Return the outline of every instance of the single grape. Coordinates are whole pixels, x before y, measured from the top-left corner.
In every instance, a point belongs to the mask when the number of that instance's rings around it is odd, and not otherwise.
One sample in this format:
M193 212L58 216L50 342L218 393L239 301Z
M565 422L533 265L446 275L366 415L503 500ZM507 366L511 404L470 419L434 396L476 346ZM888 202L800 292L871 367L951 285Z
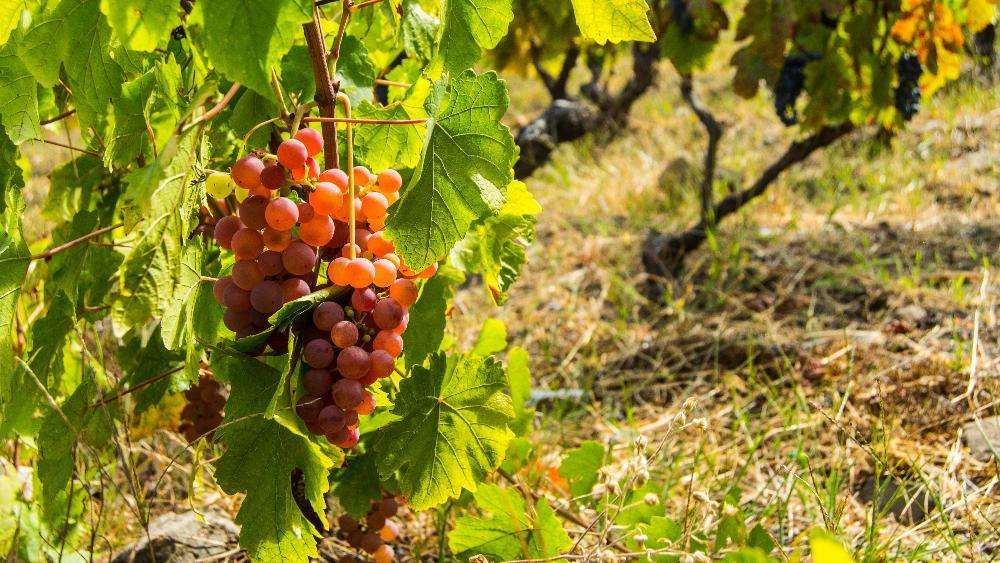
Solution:
M359 248L363 251L368 251L368 241L372 233L369 230L359 227L355 229L355 241Z
M307 148L301 141L294 139L289 139L282 142L277 149L277 153L278 161L287 168L293 170L303 167L309 155Z
M284 269L280 252L272 250L267 250L258 257L257 262L261 270L266 277L273 277L278 276L284 273Z
M373 175L367 167L361 166L355 166L353 170L354 172L355 187L364 187L369 185L373 180Z
M386 521L386 517L377 510L373 510L366 515L365 522L367 529L372 530L381 530L385 525Z
M368 218L368 227L374 231L381 231L385 228L388 215L385 215L377 219L373 218Z
M385 351L375 349L369 355L370 370L368 374L371 378L376 380L387 377L394 371L395 362L394 357Z
M393 193L398 192L402 185L402 177L396 170L388 169L380 173L377 180L377 188L379 192L386 193Z
M409 319L409 311L403 314L403 318L399 326L391 331L400 335L404 333L408 325Z
M341 409L334 405L330 405L323 408L320 412L317 418L318 426L323 430L324 434L329 434L340 431L344 428L344 414Z
M310 285L304 280L299 278L290 278L285 280L281 283L282 293L282 298L284 303L294 301L311 293Z
M213 172L208 175L205 182L207 194L216 199L224 199L233 192L235 185L230 175L222 172Z
M352 253L354 257L360 256L363 252L360 246L357 244L346 243L348 244L343 245L340 252L341 257L352 259Z
M302 240L312 246L320 247L325 245L333 238L335 229L334 222L329 216L323 215L316 215L311 221L300 224L299 235Z
M247 311L251 309L250 292L239 288L235 283L231 283L224 289L223 298L223 305L230 309L237 311Z
M411 280L403 279L398 279L389 286L389 295L394 299L405 309L410 307L416 302L418 295L418 291L416 286Z
M359 424L359 417L356 410L350 410L344 412L345 420L345 425L350 428L357 428Z
M338 517L338 527L340 531L346 534L351 532L360 528L360 523L348 514L344 513Z
M362 395L362 400L356 408L357 415L369 415L374 411L375 405L374 396L369 391L365 390Z
M262 233L262 239L266 248L273 251L280 253L289 246L292 240L292 234L291 230L281 231L266 227Z
M390 252L382 256L382 258L387 260L394 264L394 265L401 273L401 265L402 263L400 258L395 254Z
M221 218L216 223L213 234L214 238L220 247L230 250L232 249L232 239L235 233L245 226L238 217L230 215Z
M264 246L261 234L254 230L247 228L242 228L233 235L232 242L232 249L235 254L237 259L255 259L262 253Z
M251 325L252 323L252 317L249 311L236 311L231 309L227 309L223 316L224 325L231 331L235 333Z
M314 189L309 195L309 202L318 213L326 215L330 215L335 213L340 210L343 204L344 197L344 193L342 189L332 182L321 181L316 184Z
M393 357L398 357L402 351L403 347L403 341L401 336L392 331L384 330L377 333L373 341L373 349L377 351L384 351Z
M306 148L309 156L315 156L323 150L323 138L319 131L309 128L298 129L294 135L294 139L300 141Z
M317 258L315 250L305 243L300 241L294 241L282 252L283 264L288 272L295 275L303 275L312 272Z
M395 265L387 259L379 259L374 261L373 264L375 270L374 283L377 287L384 288L390 287L396 281L397 273L397 269Z
M309 221L313 219L316 214L314 209L310 203L306 202L299 202L297 204L299 215L299 219L300 223L304 223Z
M343 308L340 304L333 302L324 302L319 304L313 312L313 324L320 330L326 332L331 331L334 325L345 319L345 313Z
M319 395L311 396L307 395L298 400L296 406L296 411L300 418L308 425L315 423L319 414L324 407L323 400Z
M278 197L268 203L265 212L265 218L268 226L279 231L288 231L298 222L299 216L297 205L290 199L283 197Z
M237 185L247 189L260 186L260 174L264 168L264 164L257 156L249 155L238 160L233 166L231 170L231 174L232 178Z
M271 164L266 166L261 173L260 180L263 187L273 191L281 189L286 184L286 170L283 166L276 164Z
M234 190L233 194L237 202L237 203L241 203L250 196L249 190L245 188L237 186Z
M386 239L381 231L370 233L366 240L366 245L367 249L373 252L377 257L383 257L387 254L395 251L394 244Z
M350 261L348 258L339 257L330 262L327 272L328 279L334 284L340 286L345 286L349 285L346 275L346 268Z
M358 429L348 426L345 430L345 437L333 443L335 445L343 449L351 449L358 443L360 436Z
M372 314L374 321L379 328L385 330L391 330L397 328L401 322L404 312L403 308L393 297L388 297L378 301L375 305Z
M232 280L239 288L249 291L258 284L264 280L265 275L258 264L255 260L239 260L233 265L232 272Z
M349 321L344 320L335 323L331 330L331 339L336 346L340 348L347 348L352 346L358 342L359 336L359 332L356 325Z
M334 362L334 347L330 342L322 338L317 338L308 342L303 349L303 361L314 368L319 369L325 368Z
M363 289L357 289L352 293L351 304L355 311L362 313L372 312L376 308L378 300L377 294L370 288L365 288Z
M391 546L383 544L378 547L372 554L372 556L374 563L390 563L395 560L395 554L393 549Z
M381 218L385 216L388 208L388 201L384 195L378 192L371 192L362 197L362 211L369 220Z
M333 378L329 371L324 369L312 369L305 373L302 380L304 389L311 395L317 396L321 396L330 392L333 384Z
M359 549L364 536L364 531L360 528L348 533L346 540L349 545L355 549ZM347 430L343 430L336 439L331 439L331 442L336 443L347 439ZM329 435L328 438L332 438Z
M344 271L345 277L349 284L356 289L369 287L374 281L375 270L371 261L363 258L355 258L348 263Z
M361 544L361 548L371 555L383 545L381 538L375 532L369 532L364 534Z
M266 212L269 202L268 198L259 195L255 195L246 199L239 207L239 216L245 225L251 229L258 231L262 230L268 226L266 219Z
M350 346L341 350L337 357L337 367L343 377L351 379L359 379L367 374L370 368L369 354L362 349L356 346Z
M349 179L347 175L343 170L337 169L329 169L321 173L317 179L321 182L329 182L341 188L341 192L347 192L349 185Z
M398 511L398 504L395 498L388 496L379 501L379 511L388 518L394 517Z
M250 301L254 309L266 315L270 315L279 310L283 302L283 296L281 287L277 282L271 281L264 281L255 286L250 293Z
M224 292L227 287L232 284L232 280L230 276L224 276L217 279L213 284L213 291L215 299L220 305L224 305Z
M360 383L351 379L341 379L332 385L332 395L335 404L346 411L354 409L362 402L363 396L363 389Z
M398 537L399 531L398 525L391 521L386 521L385 525L380 529L379 534L382 539L387 542L392 541Z

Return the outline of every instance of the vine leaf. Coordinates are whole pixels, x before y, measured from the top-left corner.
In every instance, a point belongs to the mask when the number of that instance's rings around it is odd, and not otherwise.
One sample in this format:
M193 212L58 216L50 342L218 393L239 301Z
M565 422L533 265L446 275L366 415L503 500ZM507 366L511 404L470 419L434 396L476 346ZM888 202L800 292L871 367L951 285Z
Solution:
M129 49L140 51L152 51L168 38L171 29L180 23L178 12L174 3L163 0L102 0L101 7L117 37L125 43Z
M69 43L65 56L64 67L69 78L81 130L86 132L91 128L99 129L105 121L109 102L117 102L121 87L125 80L124 68L111 57L111 30L99 7L99 0L66 0L58 8L65 19L65 30Z
M377 477L375 457L371 452L362 455L350 458L343 469L334 477L334 492L345 511L352 516L358 519L363 518L371 507L371 501L381 498L382 490L380 483Z
M427 127L424 123L412 125L366 125L357 129L355 135L358 158L367 163L372 170L379 171L392 167L413 168L418 164L421 156L421 148ZM425 118L427 114L423 106L429 92L430 83L425 80L420 80L407 91L405 98L385 106L376 106L367 101L360 103L355 109L355 116L361 118L396 120L405 120Z
M4 207L0 232L0 373L9 374L14 373L14 320L16 305L27 270L30 255L22 235L21 222L21 215L25 207L21 192L23 181L20 168L13 163L13 146L0 129L0 164L11 163L13 175L0 176ZM0 422L5 422L8 416L8 407L16 392L14 378L7 376L0 380L0 409Z
M22 0L0 0L0 46L4 45L7 41L11 33L16 27L21 17L23 4Z
M774 0L749 0L742 17L738 23L736 39L740 41L751 38L749 42L736 51L730 62L737 68L732 84L736 93L746 98L756 96L761 80L772 84L779 74L785 54L786 42L793 32L794 15L785 4Z
M115 165L126 166L138 156L144 154L150 141L147 131L147 106L156 84L156 70L152 70L124 84L121 99L114 105L114 121L105 154L105 164L109 167Z
M533 511L527 507L524 499L516 490L492 484L480 486L474 496L477 507L490 516L462 516L457 518L454 530L449 535L449 547L463 560L479 554L500 560L511 560L525 558L544 558L556 556L572 545L572 541L564 529L555 512L544 498L538 498Z
M215 479L227 494L246 493L235 521L241 525L240 543L254 561L302 561L318 556L315 537L319 533L300 511L293 497L291 475L296 468L304 472L305 497L317 514L325 514L324 496L329 488L328 473L340 460L335 459L291 424L279 418L268 418L263 413L280 386L281 375L277 370L251 358L219 349L213 356L215 373L231 383L230 396L226 404L224 421L217 431L217 438L227 449L216 463Z
M452 79L449 92L444 94L439 90L429 96L425 106L434 117L429 120L420 165L402 192L400 201L394 205L387 227L389 237L394 240L397 251L413 269L419 271L446 254L463 237L474 222L497 213L504 203L506 189L513 179L512 169L516 156L515 143L508 128L500 122L507 109L508 99L506 84L493 72L477 75L470 70Z
M347 94L353 105L372 99L372 90L374 86L378 71L371 59L367 48L357 37L345 36L341 45L341 51L337 69L337 77L341 85L341 91Z
M475 226L453 251L457 263L468 273L482 274L484 285L491 299L498 305L506 301L508 291L520 276L521 269L527 261L527 247L533 242L535 234L535 215L542 210L522 182L514 181L508 189L508 201L497 216L489 217L480 224Z
M398 470L398 482L402 495L407 497L413 509L422 510L459 496L463 489L474 491L485 475L501 463L508 443L513 436L507 425L514 415L509 396L502 391L507 387L503 368L495 359L472 356L446 356L439 354L431 358L430 367L415 366L410 377L403 380L392 413L401 417L381 430L375 443L380 478L387 479Z
M466 279L460 270L449 267L445 267L423 285L418 300L409 310L411 324L422 328L418 331L410 331L406 336L406 345L404 349L406 365L422 364L428 356L439 350L444 337L447 309L457 287Z
M141 331L130 331L124 339L124 345L119 349L118 358L130 388L146 385L131 394L135 405L134 410L137 415L160 403L167 391L180 391L186 388L189 380L187 374L179 373L158 380L150 384L146 382L181 365L186 356L181 352L168 350L163 344L159 326L150 334L145 334Z
M656 38L646 14L649 8L646 0L572 0L576 20L582 34L602 45L608 42L634 41L653 42Z
M38 105L35 80L20 59L15 55L13 47L9 44L0 50L0 115L4 127L13 142L17 144L40 136Z
M563 460L558 470L560 476L569 482L572 495L578 497L589 494L598 479L598 472L603 465L605 454L605 448L598 442L589 440L582 443L576 448L570 451Z
M429 61L433 58L437 45L436 37L441 24L440 20L423 10L419 3L411 2L403 4L404 11L401 24L404 48L408 56L424 61Z
M273 95L270 86L271 67L278 68L282 58L290 49L301 30L301 24L311 20L313 11L313 0L273 0L255 3L250 7L242 0L206 0L195 4L195 14L199 14L204 30L204 43L208 57L218 71L231 80L240 82L269 98Z
M440 43L440 52L446 71L457 73L469 68L480 58L483 50L494 48L506 34L509 24L513 19L512 0L446 0L443 11L442 39Z

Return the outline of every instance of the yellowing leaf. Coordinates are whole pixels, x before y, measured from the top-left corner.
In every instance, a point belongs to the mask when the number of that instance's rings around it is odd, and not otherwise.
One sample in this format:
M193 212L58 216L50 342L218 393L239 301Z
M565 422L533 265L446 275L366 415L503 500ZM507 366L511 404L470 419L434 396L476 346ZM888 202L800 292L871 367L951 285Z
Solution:
M975 33L980 31L992 22L996 15L996 0L969 0L966 10L966 25L971 32Z
M656 37L646 15L649 6L645 0L572 0L576 20L582 34L600 44L604 44L609 41L615 43L622 41L654 41Z
M810 532L809 543L814 563L854 563L854 557L845 549L837 538L828 532L819 528L815 528Z

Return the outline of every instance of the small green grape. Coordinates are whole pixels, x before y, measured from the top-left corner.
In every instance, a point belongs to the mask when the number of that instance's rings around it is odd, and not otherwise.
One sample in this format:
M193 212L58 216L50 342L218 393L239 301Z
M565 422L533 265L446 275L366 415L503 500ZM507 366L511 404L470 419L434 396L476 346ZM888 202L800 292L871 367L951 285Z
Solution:
M238 203L242 203L246 199L249 197L249 190L238 186L236 186L234 192L235 198Z
M222 199L231 194L236 187L229 174L218 172L213 172L206 178L206 192L212 197L218 199Z

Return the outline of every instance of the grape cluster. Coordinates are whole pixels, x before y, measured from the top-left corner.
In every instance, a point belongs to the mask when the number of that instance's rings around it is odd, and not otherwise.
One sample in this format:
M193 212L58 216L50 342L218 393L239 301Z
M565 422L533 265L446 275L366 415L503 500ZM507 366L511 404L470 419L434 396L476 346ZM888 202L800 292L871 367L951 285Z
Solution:
M895 107L905 121L909 121L918 113L921 105L921 92L919 84L919 79L922 73L922 66L917 56L912 53L905 53L898 59L896 67L898 80L895 92Z
M376 563L386 563L395 559L394 549L386 543L395 540L399 534L399 525L391 519L398 513L398 502L391 496L384 496L381 500L373 501L369 511L362 522L356 520L348 514L342 514L338 519L338 535L353 548L370 554ZM340 558L341 563L356 562L360 559L353 555L347 555Z
M798 114L796 103L805 85L805 76L804 71L807 64L821 58L817 53L798 53L787 56L780 71L777 83L774 90L774 104L777 115L784 125L790 126L798 123Z
M203 436L210 440L213 432L223 420L223 411L226 400L219 383L210 377L203 375L197 384L186 390L184 394L187 402L181 412L181 422L178 429L185 437L190 444Z
M343 449L353 447L359 439L358 416L372 413L375 406L374 396L365 388L392 374L403 347L402 335L408 325L408 309L417 299L417 288L412 279L431 277L437 270L436 263L418 273L409 268L383 233L389 206L398 199L403 178L393 169L375 175L361 165L352 170L356 197L351 201L348 173L336 168L320 172L313 157L323 150L323 138L313 129L303 129L278 146L276 156L252 154L237 161L229 174L213 173L206 180L206 191L214 198L234 197L239 201L238 214L223 217L215 224L214 239L224 248L234 252L236 260L231 273L215 283L215 297L226 309L223 322L239 339L268 329L268 318L284 305L329 284L344 288L343 296L317 305L308 324L294 327L300 342L303 367L300 386L305 392L297 403L297 412L309 430ZM275 353L287 353L288 334L274 332L266 343ZM353 237L349 227L352 204L355 223ZM298 202L290 198L293 193L302 195Z

